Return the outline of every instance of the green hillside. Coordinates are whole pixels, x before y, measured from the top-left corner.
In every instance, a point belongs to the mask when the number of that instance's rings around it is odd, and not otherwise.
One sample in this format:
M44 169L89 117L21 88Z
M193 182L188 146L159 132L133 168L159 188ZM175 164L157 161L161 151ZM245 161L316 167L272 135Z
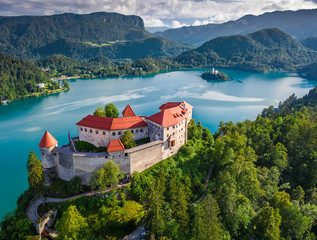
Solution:
M0 51L11 56L27 59L37 59L60 53L70 57L81 59L87 59L102 55L111 58L130 58L134 59L148 57L175 56L186 50L191 49L188 44L174 42L170 40L155 37L145 30L143 20L137 16L128 16L115 13L98 12L84 15L70 13L48 16L28 16L6 17L0 17Z
M302 41L302 44L306 47L314 50L317 51L317 37L310 37Z
M32 63L5 55L0 52L0 98L12 100L22 98L20 97L29 96L41 92L46 93L44 92L55 90L59 88L57 83L50 80L50 79L46 73ZM40 90L37 83L46 83L46 88Z
M302 77L313 80L317 80L317 62L316 62L309 64L300 69L298 72Z
M226 68L234 68L249 71L268 71L279 70L294 71L298 66L310 63L317 60L317 52L306 48L293 38L278 29L266 29L246 35L237 35L221 37L216 38L205 43L200 47L186 52L175 58L177 62L187 67L207 67L214 66Z
M107 45L99 46L95 46L67 38L60 39L33 51L33 55L40 57L47 57L54 54L63 54L69 57L79 59L89 59L98 56L104 56L111 59L122 59L129 58L133 60L141 58L152 57L150 58L169 57L174 57L189 49L193 48L189 45L178 42L174 42L169 40L157 37L138 40L119 42Z

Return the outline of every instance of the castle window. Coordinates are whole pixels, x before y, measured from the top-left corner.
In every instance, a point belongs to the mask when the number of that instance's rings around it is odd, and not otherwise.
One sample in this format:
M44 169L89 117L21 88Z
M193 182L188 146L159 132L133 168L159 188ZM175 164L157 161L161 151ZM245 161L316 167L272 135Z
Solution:
M87 132L87 129L85 127L85 132Z
M131 130L131 133L134 133L134 130Z
M136 129L135 132L138 133L138 129Z
M167 134L167 137L169 137L169 134Z
M83 131L83 128L81 126L80 130Z
M140 129L140 132L143 132L143 129Z
M167 127L167 130L169 130L169 127Z
M108 158L108 156L105 156L105 158Z
M99 133L96 129L96 134L98 134Z
M128 153L125 153L125 156L128 156Z
M92 129L90 129L90 133L92 133Z
M121 135L121 131L119 131L118 133L119 137Z
M103 135L106 135L105 131L103 131Z
M111 134L114 136L117 134L114 132Z

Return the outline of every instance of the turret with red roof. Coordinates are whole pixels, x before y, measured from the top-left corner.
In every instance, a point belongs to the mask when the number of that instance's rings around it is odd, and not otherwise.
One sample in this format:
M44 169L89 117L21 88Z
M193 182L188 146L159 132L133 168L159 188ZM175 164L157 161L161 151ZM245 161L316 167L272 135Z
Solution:
M54 148L58 146L58 141L47 131L46 130L39 144L43 169L43 172L45 172L44 176L46 185L50 185L51 184L51 180L56 174L56 164L54 156L52 152Z

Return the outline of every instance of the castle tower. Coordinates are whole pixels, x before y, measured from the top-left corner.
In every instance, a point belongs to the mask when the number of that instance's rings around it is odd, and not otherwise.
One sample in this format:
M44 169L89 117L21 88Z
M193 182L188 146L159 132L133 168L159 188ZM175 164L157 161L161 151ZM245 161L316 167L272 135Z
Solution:
M47 186L51 184L53 180L57 177L56 174L57 173L56 166L56 162L53 154L52 151L58 144L57 140L47 131L46 130L39 144L40 149L41 157L43 172L45 183Z

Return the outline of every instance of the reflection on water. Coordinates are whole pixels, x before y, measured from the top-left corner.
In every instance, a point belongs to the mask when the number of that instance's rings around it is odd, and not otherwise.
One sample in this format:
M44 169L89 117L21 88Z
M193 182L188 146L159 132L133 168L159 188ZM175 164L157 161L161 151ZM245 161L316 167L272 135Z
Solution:
M1 154L0 169L0 182L5 183L0 185L0 191L5 193L6 197L0 199L0 215L3 216L7 212L14 209L17 197L27 186L27 175L25 167L29 151L34 149L39 155L38 144L45 130L49 131L59 141L59 145L67 144L67 135L68 129L73 137L77 134L75 124L88 114L92 114L98 106L103 106L107 103L113 102L121 112L128 103L132 106L134 112L140 115L149 115L158 111L158 107L166 101L187 101L194 106L193 117L212 131L216 131L220 121L242 121L246 119L255 119L265 106L276 105L294 92L297 96L302 96L308 92L310 88L314 87L317 83L299 78L296 74L275 72L265 74L242 72L230 70L221 70L234 80L222 82L205 81L199 77L205 70L197 70L195 71L178 71L139 77L122 77L102 79L84 79L70 80L71 90L46 97L32 98L16 101L4 106L0 106L0 150Z

